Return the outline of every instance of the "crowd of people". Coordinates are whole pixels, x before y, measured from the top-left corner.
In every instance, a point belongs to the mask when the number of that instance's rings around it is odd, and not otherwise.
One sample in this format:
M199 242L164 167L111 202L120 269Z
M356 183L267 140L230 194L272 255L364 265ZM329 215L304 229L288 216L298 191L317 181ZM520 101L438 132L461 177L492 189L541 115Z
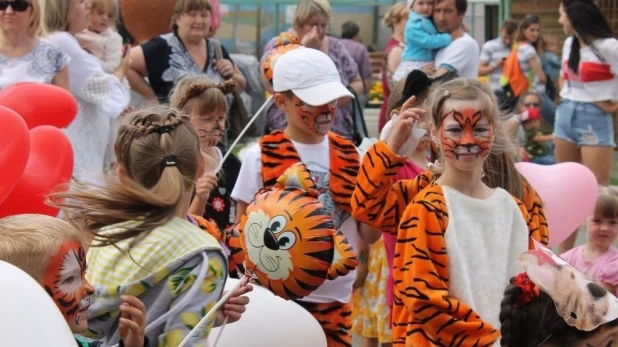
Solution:
M308 296L293 300L313 315L323 328L329 347L352 346L353 333L360 337L362 346L555 346L576 345L613 346L618 322L607 310L595 317L579 317L596 326L572 324L574 312L558 309L571 297L586 303L590 296L569 282L571 267L561 263L548 270L571 292L556 292L517 260L528 251L547 252L552 230L545 218L542 199L514 165L521 160L544 165L579 161L594 173L600 186L595 208L584 222L588 242L575 248L573 236L559 247L564 260L592 280L586 287L594 297L618 301L618 249L614 247L618 231L618 190L609 187L614 144L614 115L618 110L618 41L603 13L592 0L562 0L556 13L567 37L560 53L557 38L541 34L540 17L530 13L519 22L504 20L497 37L480 46L463 23L469 6L466 0L410 0L392 5L383 20L393 33L385 48L382 72L384 99L379 121L380 138L362 153L356 148L355 98L364 104L372 83L369 55L359 40L359 24L344 23L340 39L328 34L332 11L328 0L299 0L292 27L266 44L259 66L269 65L271 78L263 78L263 86L274 98L265 112L265 135L247 150L242 162L227 149L231 111L249 82L211 28L212 5L206 0L177 0L169 32L130 46L116 30L120 5L114 0L0 0L0 89L21 82L47 83L68 90L78 103L78 114L65 131L74 149L74 176L67 191L51 195L49 202L61 210L61 216L19 215L0 219L0 260L14 264L36 279L56 302L80 346L178 346L222 296L227 277L243 275L232 264L228 239L258 193L273 188L289 166L302 161L316 186L317 198L331 217L334 226L358 253L359 266L348 274L326 281ZM213 326L239 321L249 306L250 285L238 288L208 324L189 344L204 345ZM131 92L145 98L147 105L131 105ZM294 46L281 55L282 40ZM281 239L277 249L293 246Z

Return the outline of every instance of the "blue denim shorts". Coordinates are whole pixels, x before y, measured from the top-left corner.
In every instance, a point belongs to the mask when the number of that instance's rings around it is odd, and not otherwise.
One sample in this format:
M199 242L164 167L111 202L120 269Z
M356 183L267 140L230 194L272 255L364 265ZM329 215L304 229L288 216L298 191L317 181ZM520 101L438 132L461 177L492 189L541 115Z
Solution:
M612 115L605 112L597 106L591 103L578 102L567 100L563 100L557 109L553 136L575 144L579 147L584 146L606 146L615 147L614 130L614 121Z

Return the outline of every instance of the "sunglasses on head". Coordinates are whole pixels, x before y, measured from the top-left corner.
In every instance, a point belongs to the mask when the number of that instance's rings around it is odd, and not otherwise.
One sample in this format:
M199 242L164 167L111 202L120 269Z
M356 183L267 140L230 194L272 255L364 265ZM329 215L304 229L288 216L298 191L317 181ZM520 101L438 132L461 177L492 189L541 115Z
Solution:
M527 107L539 107L540 105L540 103L536 102L528 102L524 103L524 106Z
M31 5L28 1L24 0L16 0L12 1L0 0L0 11L5 11L10 6L14 12L23 12L27 10Z

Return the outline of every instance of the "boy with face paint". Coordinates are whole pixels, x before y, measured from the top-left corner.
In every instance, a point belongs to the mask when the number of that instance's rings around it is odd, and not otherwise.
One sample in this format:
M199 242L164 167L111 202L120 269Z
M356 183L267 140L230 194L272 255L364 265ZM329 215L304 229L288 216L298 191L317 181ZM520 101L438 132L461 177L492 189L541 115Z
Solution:
M288 124L284 131L276 131L261 138L258 144L248 150L240 171L238 179L231 196L238 201L237 218L243 215L248 205L260 189L272 187L287 168L298 162L303 162L310 171L319 191L318 199L330 213L337 228L344 234L353 248L357 247L359 235L369 244L379 239L380 233L358 224L351 216L351 194L355 183L359 165L359 153L352 142L330 131L335 117L338 99L354 97L342 83L335 65L328 55L314 49L301 47L285 53L275 62L273 79L274 99L277 106L285 112ZM297 302L311 313L321 322L328 341L328 346L351 346L351 297L356 271L352 271L347 275L325 283L310 295Z
M62 220L44 215L29 215L23 214L0 219L0 260L13 264L38 281L52 298L62 313L75 337L78 346L91 347L102 346L100 341L89 341L76 334L85 334L88 330L87 314L90 303L90 296L94 293L94 289L85 277L86 269L86 255L88 240L83 234ZM132 296L124 296L120 307L121 317L118 329L122 338L120 347L140 347L150 345L144 335L145 321L145 308L140 300Z

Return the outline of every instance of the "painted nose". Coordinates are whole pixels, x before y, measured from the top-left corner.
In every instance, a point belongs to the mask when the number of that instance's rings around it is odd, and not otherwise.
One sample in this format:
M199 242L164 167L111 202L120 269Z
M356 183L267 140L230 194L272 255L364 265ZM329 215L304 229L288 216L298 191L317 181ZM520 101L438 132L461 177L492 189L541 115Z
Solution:
M279 246L277 241L274 235L270 230L271 229L266 229L265 233L264 234L264 245L268 248L272 250L279 250Z
M462 145L468 145L475 144L475 139L473 134L472 131L468 130L464 130L463 136L461 142Z

